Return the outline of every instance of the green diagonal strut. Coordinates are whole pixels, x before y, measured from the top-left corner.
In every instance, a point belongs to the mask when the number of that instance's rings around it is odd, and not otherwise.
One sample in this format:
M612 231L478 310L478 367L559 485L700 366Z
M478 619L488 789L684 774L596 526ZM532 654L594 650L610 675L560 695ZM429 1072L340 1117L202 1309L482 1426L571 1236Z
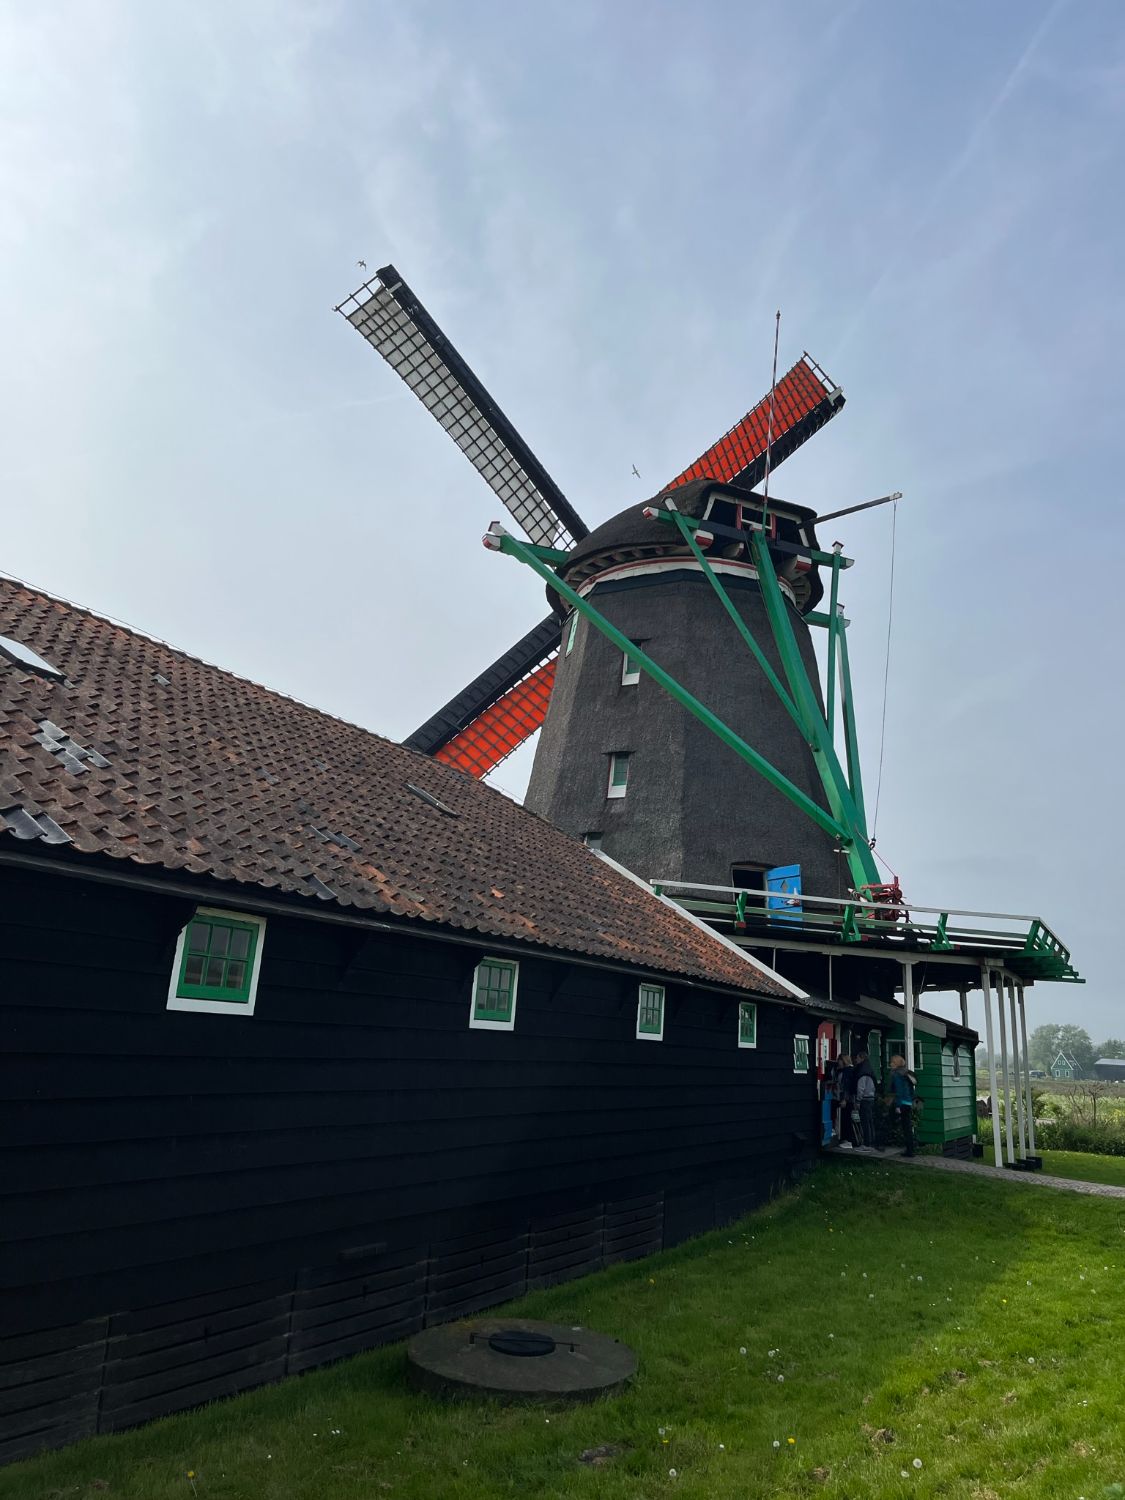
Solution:
M847 829L846 852L856 886L879 882L879 872L869 846L864 817L837 757L827 725L809 679L763 533L755 530L751 537L751 550L766 610L789 685L802 716L812 745L814 760L831 809L836 817Z
M613 625L587 600L582 597L526 544L502 531L492 533L498 545L495 549L518 559L534 571L640 668L715 735L823 829L837 838L849 852L855 836L846 824L821 807ZM869 854L864 841L863 854Z

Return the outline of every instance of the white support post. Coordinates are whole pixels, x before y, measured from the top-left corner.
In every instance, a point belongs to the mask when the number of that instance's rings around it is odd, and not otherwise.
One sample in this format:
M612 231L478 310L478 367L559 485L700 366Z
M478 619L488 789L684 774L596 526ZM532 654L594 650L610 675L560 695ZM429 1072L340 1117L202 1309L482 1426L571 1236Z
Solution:
M1016 1149L1011 1138L1011 1089L1008 1083L1008 1026L1004 1018L1004 969L1001 969L996 986L996 1013L1001 1021L1001 1081L1004 1086L1004 1138L1008 1144L1008 1159L1002 1166L1012 1167L1016 1162Z
M1019 1047L1014 979L1010 974L1005 976L1011 1026L1013 1080L1014 1088L1017 1132L1016 1137L1019 1157L1022 1161L1027 1156L1026 1137L1026 1112L1021 1051Z
M912 970L913 965L910 961L902 964L903 972L903 985L905 1018L904 1023L904 1044L907 1068L913 1072L916 1068L914 1052L914 1000Z
M982 965L981 979L985 1016L986 1043L988 1059L994 1154L995 1166L1002 1166L1002 1155L999 1119L999 1106L995 1057L989 968Z
M1026 1092L1026 1110L1028 1129L1029 1149L1032 1156L1037 1155L1035 1136L1034 1105L1030 1069L1030 1061L1027 1040L1026 1016L1023 984L1020 982L1017 987L1020 1022L1025 1068Z
M969 1025L967 990L961 989L959 993L961 1022L962 1026L967 1029Z

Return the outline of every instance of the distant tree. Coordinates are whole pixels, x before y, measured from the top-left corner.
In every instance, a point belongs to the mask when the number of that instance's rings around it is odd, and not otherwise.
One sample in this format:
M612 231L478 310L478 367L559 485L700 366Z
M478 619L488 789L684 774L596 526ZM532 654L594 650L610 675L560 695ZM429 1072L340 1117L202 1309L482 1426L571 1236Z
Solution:
M1118 1039L1110 1038L1097 1045L1096 1050L1096 1058L1119 1058L1125 1061L1125 1041Z
M1036 1027L1031 1033L1028 1046L1031 1064L1037 1068L1047 1072L1062 1049L1059 1039L1062 1027L1057 1024L1047 1024Z
M1036 1027L1029 1038L1028 1048L1032 1065L1048 1071L1061 1051L1074 1058L1081 1072L1089 1075L1095 1056L1104 1054L1096 1053L1087 1031L1076 1025L1047 1024Z
M1088 1077L1092 1071L1093 1064L1096 1054L1090 1038L1085 1029L1075 1025L1067 1025L1059 1028L1059 1049L1075 1059L1081 1072Z

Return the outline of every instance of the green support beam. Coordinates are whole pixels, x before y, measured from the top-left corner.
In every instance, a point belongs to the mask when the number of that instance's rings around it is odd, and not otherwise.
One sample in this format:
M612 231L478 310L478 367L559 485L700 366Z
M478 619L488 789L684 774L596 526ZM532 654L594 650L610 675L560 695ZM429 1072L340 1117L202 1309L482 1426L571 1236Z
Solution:
M841 715L844 727L849 781L851 793L864 827L866 823L857 731L853 705L846 629L841 629L838 635L842 681L841 704Z
M836 690L836 671L837 637L839 632L838 609L838 592L840 568L840 558L835 554L832 567L828 629L828 642L826 695L827 703L826 718L829 737L834 739L834 714Z
M838 838L851 857L856 837L850 825L825 810L790 780L604 617L599 611L553 571L537 554L539 550L497 528L487 539L492 548L516 558L530 567L552 588L698 720L825 831ZM861 854L870 856L864 840ZM865 881L878 877L864 876Z
M681 534L713 590L781 702L805 738L809 738L798 708L766 657L764 652L715 574L684 517L678 512L672 512Z
M862 804L856 800L838 759L803 661L764 535L759 532L752 536L752 556L757 572L767 613L790 688L805 721L807 731L813 743L814 760L833 814L849 831L844 846L855 885L876 884L880 881L878 869L870 850ZM846 661L841 634L841 662Z

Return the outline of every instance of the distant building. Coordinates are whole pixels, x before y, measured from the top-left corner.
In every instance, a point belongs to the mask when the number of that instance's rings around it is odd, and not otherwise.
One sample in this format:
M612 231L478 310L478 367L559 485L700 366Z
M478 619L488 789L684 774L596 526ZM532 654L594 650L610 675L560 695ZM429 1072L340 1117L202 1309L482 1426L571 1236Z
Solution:
M1056 1079L1079 1079L1082 1075L1081 1069L1077 1061L1072 1055L1060 1052L1052 1064L1050 1070L1051 1076Z
M1125 1081L1125 1058L1117 1057L1098 1058L1093 1065L1094 1077L1098 1079L1116 1081Z

